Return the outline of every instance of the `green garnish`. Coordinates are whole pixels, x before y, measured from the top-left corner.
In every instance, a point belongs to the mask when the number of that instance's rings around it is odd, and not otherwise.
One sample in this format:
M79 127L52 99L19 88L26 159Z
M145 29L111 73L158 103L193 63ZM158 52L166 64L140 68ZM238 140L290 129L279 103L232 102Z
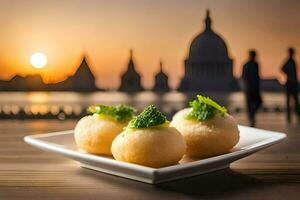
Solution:
M138 129L139 128L148 128L153 126L157 126L163 124L167 121L166 117L153 105L151 105L144 109L144 111L130 121L128 125L128 128Z
M227 113L227 109L224 107L220 105L211 99L207 97L205 97L201 95L197 95L197 98L189 103L192 108L192 110L186 117L187 119L192 120L205 121L211 119L217 114L225 115Z
M115 120L119 122L125 122L131 120L135 114L133 113L137 111L132 107L127 105L119 104L121 105L111 106L101 105L97 105L89 106L87 110L90 113L102 115L106 115L111 117Z

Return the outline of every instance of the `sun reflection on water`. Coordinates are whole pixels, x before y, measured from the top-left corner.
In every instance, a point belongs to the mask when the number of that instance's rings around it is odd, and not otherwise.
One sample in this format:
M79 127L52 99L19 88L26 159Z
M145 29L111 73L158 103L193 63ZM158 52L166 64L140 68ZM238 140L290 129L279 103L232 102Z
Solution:
M45 92L32 92L28 93L28 99L30 103L45 103L49 101L49 94Z

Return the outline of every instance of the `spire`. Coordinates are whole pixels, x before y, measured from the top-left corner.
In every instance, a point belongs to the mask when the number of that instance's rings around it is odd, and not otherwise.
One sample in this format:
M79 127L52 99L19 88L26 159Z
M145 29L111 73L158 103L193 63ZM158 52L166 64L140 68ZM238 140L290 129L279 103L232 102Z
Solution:
M83 73L87 74L91 74L93 77L93 73L92 73L88 63L87 61L87 57L85 53L82 58L82 60L78 68L75 73L76 75L76 73L83 74Z
M129 57L128 70L134 70L133 55L133 51L134 50L130 49L129 53L130 59Z
M160 72L163 72L163 63L160 59Z
M81 66L83 62L84 63L88 63L87 62L86 60L87 60L86 56L87 58L86 54L83 54L82 59Z
M206 11L205 26L206 24L205 31L211 31L211 25L212 21L210 15L210 11L208 8Z
M130 49L130 53L129 51L130 55L130 60L134 59L133 58L133 49Z
M158 76L168 76L164 73L163 68L163 63L161 59L159 62L159 70L157 74L155 75Z
M159 92L166 92L170 90L168 83L168 77L163 71L163 63L160 59L159 66L160 64L160 70L155 76L155 83L153 89L154 91Z

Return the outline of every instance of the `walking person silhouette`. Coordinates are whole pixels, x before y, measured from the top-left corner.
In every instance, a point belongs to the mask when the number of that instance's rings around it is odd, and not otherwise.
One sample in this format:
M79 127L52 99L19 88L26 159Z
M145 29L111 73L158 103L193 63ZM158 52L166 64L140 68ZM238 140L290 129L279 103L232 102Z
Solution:
M262 104L262 100L260 92L260 82L259 69L259 65L257 61L256 60L256 51L254 50L250 50L249 53L249 60L248 62L244 64L243 68L242 77L244 85L244 89L245 93L247 108L248 112L248 116L250 123L250 124L253 128L255 125L255 115L258 110Z
M298 88L297 71L297 67L294 58L295 51L293 48L289 48L288 51L289 56L286 62L282 67L281 70L286 76L285 91L286 89L286 96L287 116L287 120L289 124L291 121L291 116L290 99L291 95L294 99L295 103L295 110L298 116L298 120L300 120L300 110L298 96Z

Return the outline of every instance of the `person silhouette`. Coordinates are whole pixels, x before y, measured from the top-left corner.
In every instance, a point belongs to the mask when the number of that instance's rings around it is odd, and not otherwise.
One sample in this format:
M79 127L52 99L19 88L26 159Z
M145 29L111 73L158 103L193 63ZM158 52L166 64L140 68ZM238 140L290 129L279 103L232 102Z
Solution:
M287 60L283 66L282 66L281 70L286 76L285 91L286 89L286 98L287 116L287 120L290 124L291 120L291 116L290 99L291 95L294 99L295 103L295 110L298 116L298 120L300 120L300 110L298 96L298 88L297 71L297 67L294 58L295 51L294 48L289 48L288 51L289 56Z
M259 65L257 61L256 60L256 51L254 50L250 50L249 53L249 60L248 62L244 64L243 68L242 77L244 85L244 89L245 93L247 108L248 112L248 116L250 123L250 124L253 128L255 125L255 115L258 110L262 104L262 100L260 92L260 82L259 69Z

